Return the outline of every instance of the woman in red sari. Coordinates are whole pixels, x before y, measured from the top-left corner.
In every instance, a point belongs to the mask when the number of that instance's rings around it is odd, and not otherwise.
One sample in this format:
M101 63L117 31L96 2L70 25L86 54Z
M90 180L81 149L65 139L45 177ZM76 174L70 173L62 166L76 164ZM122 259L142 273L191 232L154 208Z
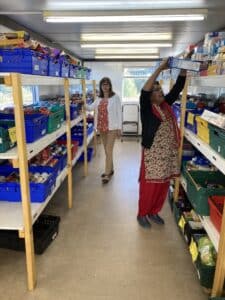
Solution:
M165 222L159 215L168 193L170 180L179 176L178 157L178 152L180 140L180 135L176 120L171 108L171 104L176 101L185 84L186 71L182 70L179 75L175 84L169 93L164 96L161 86L156 80L161 71L168 68L168 62L166 59L147 81L141 91L140 102L142 129L142 154L139 183L139 209L137 219L139 224L143 227L147 228L151 227L151 221L162 226Z

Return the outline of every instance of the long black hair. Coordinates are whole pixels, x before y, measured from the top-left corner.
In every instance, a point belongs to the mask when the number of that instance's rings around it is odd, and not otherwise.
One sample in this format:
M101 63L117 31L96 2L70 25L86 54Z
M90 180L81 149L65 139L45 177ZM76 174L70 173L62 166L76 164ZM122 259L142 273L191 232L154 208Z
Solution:
M110 98L115 95L115 93L112 88L112 84L110 78L106 77L105 77L103 78L102 78L99 84L99 89L100 91L99 96L100 98L104 98L104 94L102 88L102 84L105 83L109 84L110 88L109 93L109 98Z

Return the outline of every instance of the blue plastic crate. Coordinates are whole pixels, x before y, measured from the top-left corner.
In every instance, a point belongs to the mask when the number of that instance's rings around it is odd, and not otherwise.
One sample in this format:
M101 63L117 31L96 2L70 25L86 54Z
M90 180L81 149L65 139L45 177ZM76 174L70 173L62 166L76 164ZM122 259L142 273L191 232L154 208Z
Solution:
M79 114L79 106L76 104L71 104L70 107L70 120L73 120L77 118ZM66 113L65 111L65 115L64 119L66 120Z
M66 78L68 78L70 74L70 64L68 60L63 56L60 59L60 76Z
M47 56L41 53L28 49L21 49L18 48L14 49L0 49L0 72L16 72L24 74L28 74L41 75L47 76L48 74L48 60Z
M49 65L48 76L59 77L60 75L61 68L61 64L60 59L53 58L49 58Z
M39 139L45 135L47 133L48 117L47 115L37 114L28 114L24 116L25 120L25 124L26 138L27 143L31 143ZM14 114L8 114L0 113L0 120L14 120Z
M70 119L72 120L76 119L79 113L79 106L76 104L71 104L70 107Z
M87 149L87 161L90 162L92 160L94 149L90 147L90 148ZM78 160L80 162L84 162L84 153L82 153L82 154Z
M30 196L31 202L36 203L40 203L45 201L46 199L51 193L55 186L56 181L56 177L55 173L50 172L46 169L36 167L36 172L40 173L45 172L51 174L47 180L43 183L30 183ZM21 202L21 187L20 183L8 182L0 182L0 201L19 202ZM10 166L0 166L0 177L1 175L8 176L10 173L15 172L19 172L19 170L14 168Z
M72 133L74 134L78 133L76 134L82 134L83 136L83 125L79 125L75 126L72 130ZM94 130L94 124L92 123L88 123L87 126L87 135L90 135Z
M67 164L67 152L66 154L59 156L58 155L54 157L57 158L59 161L59 168L60 172L64 170Z
M31 166L29 167L29 171L33 172L31 173L40 172L41 168L43 171L43 172L47 171L54 174L56 180L57 176L61 173L61 162L59 158L58 161L55 165L56 166L50 167L52 166Z
M70 63L69 77L72 78L78 78L79 66L71 64Z

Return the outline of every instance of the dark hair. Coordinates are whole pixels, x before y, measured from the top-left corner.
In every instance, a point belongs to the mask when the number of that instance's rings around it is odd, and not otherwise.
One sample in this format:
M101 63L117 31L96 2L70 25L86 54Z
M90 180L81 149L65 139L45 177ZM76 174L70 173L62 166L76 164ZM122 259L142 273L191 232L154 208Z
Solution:
M115 93L112 89L112 85L111 80L107 77L103 77L105 78L102 78L99 84L99 89L100 91L99 96L100 98L104 98L104 94L102 88L102 84L105 83L109 84L110 88L109 92L109 96L110 98L115 95Z

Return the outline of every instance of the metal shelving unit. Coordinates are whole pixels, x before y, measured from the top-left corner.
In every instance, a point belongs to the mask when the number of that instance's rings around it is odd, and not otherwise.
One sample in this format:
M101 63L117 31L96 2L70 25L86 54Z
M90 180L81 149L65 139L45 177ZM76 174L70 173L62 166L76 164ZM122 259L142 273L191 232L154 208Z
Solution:
M179 153L181 162L182 151L183 145L183 139L184 137L204 155L210 160L212 164L216 166L224 175L225 173L225 159L216 152L207 144L200 139L195 134L188 130L184 128L185 113L188 88L190 86L206 87L221 88L225 87L225 75L220 75L218 76L198 77L194 77L186 80L185 89L184 87L182 98L181 123L180 127L181 131L181 135L182 141ZM212 223L209 217L205 216L201 217L201 221L213 244L218 253L216 269L212 293L213 298L214 297L222 296L225 279L225 263L224 265L225 257L225 206L224 208L222 220L222 225L220 235ZM174 199L176 202L178 198L179 186L180 182L186 192L187 187L185 179L181 175L181 178L176 180L175 186Z
M25 75L14 73L0 73L0 82L12 87L14 103L16 131L17 143L17 147L12 149L5 153L0 154L0 159L11 159L14 166L20 168L21 196L21 203L13 203L0 201L0 229L13 230L18 230L19 237L25 239L26 259L27 272L28 290L34 290L36 283L36 272L32 226L47 205L66 177L68 176L68 207L71 208L73 203L72 184L72 168L76 163L84 151L84 175L86 176L88 171L87 158L87 147L94 135L94 133L87 138L86 121L86 112L84 107L82 115L71 121L70 118L70 94L69 89L71 85L81 84L83 89L83 99L86 104L86 99L85 80L66 79L62 78L29 75ZM25 85L44 85L48 86L55 85L64 85L66 116L66 121L62 124L61 128L51 134L45 136L32 144L26 145L23 107L22 88ZM30 198L28 168L28 160L33 157L65 133L67 134L67 166L58 176L54 187L51 193L44 203L31 203ZM72 162L71 143L71 128L83 120L84 124L84 144L79 149L73 161ZM96 83L92 81L94 88Z

